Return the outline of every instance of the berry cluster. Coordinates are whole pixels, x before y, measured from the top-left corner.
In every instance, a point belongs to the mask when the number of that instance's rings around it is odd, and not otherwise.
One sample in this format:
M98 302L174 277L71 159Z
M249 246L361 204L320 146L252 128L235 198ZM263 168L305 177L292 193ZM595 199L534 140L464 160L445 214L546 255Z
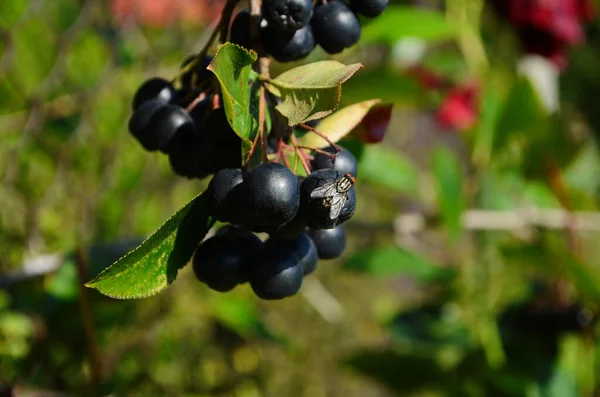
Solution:
M216 234L199 245L194 256L193 269L198 279L216 291L229 291L239 284L249 282L256 295L264 299L281 299L296 294L300 288L304 277L316 269L318 259L334 259L342 254L346 245L343 223L353 216L356 206L356 197L354 189L356 170L356 160L348 151L342 150L332 157L325 151L314 156L312 164L316 170L305 178L297 177L285 166L272 162L264 162L246 173L239 169L225 168L215 174L206 192L211 210L216 220L231 223L220 229ZM263 243L253 232L267 232L270 237Z
M357 43L361 35L361 27L357 14L370 18L376 17L382 13L387 6L389 0L350 0L348 4L341 0L319 0L313 5L313 0L263 0L261 10L262 19L258 28L265 52L280 62L288 62L300 60L308 56L318 43L328 54L336 54ZM252 20L249 9L244 9L237 14L232 24L230 36L230 41L247 48L254 48L250 40Z
M215 85L214 76L207 68L213 57L206 56L197 67L182 76L179 89L175 89L173 83L158 77L147 80L140 86L133 99L133 114L129 121L129 130L145 149L151 151L160 151L167 154L173 170L176 174L190 178L203 178L224 168L241 167L241 140L230 126L223 107L218 99L218 95L213 95ZM196 58L192 55L182 64L182 69Z
M567 66L567 54L569 47L582 43L584 39L583 23L591 21L594 16L594 6L592 0L558 0L554 1L536 0L492 0L493 5L498 13L509 20L517 29L518 36L525 50L529 53L538 54L551 60L561 69Z

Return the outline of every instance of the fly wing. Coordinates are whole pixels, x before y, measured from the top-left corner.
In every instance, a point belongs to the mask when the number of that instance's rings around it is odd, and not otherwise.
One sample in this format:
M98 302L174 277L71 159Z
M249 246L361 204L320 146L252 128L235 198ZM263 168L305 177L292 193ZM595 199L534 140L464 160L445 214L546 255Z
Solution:
M339 194L335 196L334 197L331 204L330 211L329 215L330 219L335 219L339 217L340 213L344 206L347 200L347 195L343 194Z
M310 197L313 198L325 198L330 197L336 195L337 191L336 190L336 184L335 182L331 182L321 187L314 189L311 193Z

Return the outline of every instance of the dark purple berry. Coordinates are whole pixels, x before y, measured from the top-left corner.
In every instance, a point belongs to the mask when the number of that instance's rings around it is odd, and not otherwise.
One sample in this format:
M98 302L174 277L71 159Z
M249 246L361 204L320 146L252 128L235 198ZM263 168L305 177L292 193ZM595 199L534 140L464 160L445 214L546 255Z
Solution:
M177 92L169 81L159 77L155 77L144 82L138 89L133 98L132 106L134 110L147 101L154 99L160 100L166 103L175 103L177 100Z
M330 229L308 229L307 234L313 241L316 247L319 259L335 259L342 255L346 247L346 235L343 226L337 226L336 228Z
M258 297L269 300L281 299L295 295L300 289L302 284L304 271L298 256L291 251L277 246L270 246L262 250L260 254L256 256L252 263L250 270L250 284L253 290Z
M313 170L326 169L332 169L344 174L348 173L354 176L357 176L358 166L355 156L349 151L343 148L338 152L330 146L321 150L332 154L335 157L331 157L325 154L318 152L315 155L311 163Z
M368 18L373 18L378 16L387 8L388 4L388 0L350 0L350 4L353 11L364 16Z
M361 26L355 14L342 1L328 1L327 3L319 6L315 9L311 24L316 42L329 54L335 54L355 44L359 41L361 34Z
M265 48L272 57L279 62L288 62L297 61L306 58L316 46L314 37L310 26L308 25L292 33L284 33L273 30L269 24L261 29L261 34Z
M239 207L236 202L239 198L233 190L241 184L243 179L241 170L237 169L226 168L217 172L212 179L206 191L210 208L215 219L226 222L237 222L235 207Z
M263 0L261 9L261 13L263 17L274 30L280 32L292 33L306 26L311 18L313 10L313 5L311 0Z
M215 236L200 244L194 255L193 262L193 270L198 280L204 283L213 290L224 292L231 290L237 285L246 281L248 273L246 267L248 264L248 257L245 255L243 247L239 242L234 239L221 236Z

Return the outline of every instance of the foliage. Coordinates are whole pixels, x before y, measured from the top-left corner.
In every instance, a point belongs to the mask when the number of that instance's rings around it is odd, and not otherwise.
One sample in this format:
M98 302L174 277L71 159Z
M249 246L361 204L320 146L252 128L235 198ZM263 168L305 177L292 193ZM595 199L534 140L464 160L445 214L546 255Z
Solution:
M597 96L598 21L590 27L587 46L572 49L569 67L556 77L557 89L517 70L518 48L511 33L482 2L448 0L447 12L393 4L384 14L366 25L360 47L330 60L315 51L307 65L273 65L273 78L266 82L268 91L282 97L278 109L293 126L320 117L320 131L352 151L359 161L357 214L349 226L350 254L316 272L316 283L306 285L302 296L281 304L258 303L247 288L220 296L196 285L185 265L193 247L213 226L201 197L206 184L174 178L165 159L141 151L125 131L131 95L148 70L175 75L184 50L195 46L199 25L117 27L104 4L65 0L46 2L7 0L0 3L0 28L7 39L0 44L0 288L0 347L0 382L23 389L64 391L77 395L179 395L510 396L591 396L598 393L596 325L600 284L597 214L599 202L598 116L593 105ZM256 55L229 44L222 47L210 68L219 80L229 121L248 147L258 132L257 85L263 82L250 66ZM473 80L479 85L474 126L460 132L439 127L432 116L453 88ZM382 102L395 105L385 141L380 146L363 143L355 130L367 113ZM93 382L90 367L90 336L83 323L90 312L103 365L101 381ZM178 273L179 282L159 296L139 301L114 301L81 286L83 280L107 295L123 298L148 296L166 288ZM434 89L414 76L417 66L444 78ZM303 146L324 145L322 138L308 133L298 139ZM79 268L82 249L89 260L82 279ZM548 106L548 95L559 97L559 108ZM564 211L574 211L578 223L574 225Z

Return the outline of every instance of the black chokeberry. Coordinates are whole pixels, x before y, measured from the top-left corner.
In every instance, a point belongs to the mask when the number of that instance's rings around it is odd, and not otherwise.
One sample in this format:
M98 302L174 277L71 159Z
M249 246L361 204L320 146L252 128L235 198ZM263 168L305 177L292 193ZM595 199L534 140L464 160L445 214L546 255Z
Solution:
M224 168L216 173L210 182L206 191L209 205L212 211L213 216L219 221L234 222L238 220L235 215L237 205L236 201L240 199L233 190L242 183L243 179L241 169Z
M332 229L312 229L310 227L307 231L308 236L311 238L315 245L320 259L334 259L342 255L346 247L346 236L344 227L340 225Z
M205 128L210 146L214 149L212 153L213 161L217 169L228 168L237 168L241 167L241 138L237 135L228 122L225 111L222 107L213 110L208 113L205 122Z
M278 228L292 220L298 211L300 200L300 195L297 177L286 167L280 164L272 162L266 162L257 166L243 176L244 180L242 187L243 208L245 209L247 225L251 230L260 231L265 231L271 228Z
M206 146L206 141L200 134L183 131L175 135L169 144L168 148L169 162L174 173L181 176L189 178L203 178L209 175L211 172L205 159L207 149Z
M368 18L373 18L378 16L385 10L388 5L388 0L350 0L350 4L353 11L362 15Z
M297 255L303 268L303 274L307 275L315 271L317 267L318 257L318 253L315 245L311 238L304 232L292 239L284 239L277 237L273 237L266 242L266 245L276 245L281 249L286 249Z
M250 10L246 8L242 10L237 14L233 20L230 31L230 37L229 41L233 43L249 49L251 48L251 17Z
M250 268L250 284L253 290L258 297L269 300L281 299L295 295L300 289L302 284L304 272L303 268L297 255L288 249L283 248L276 245L265 246L260 254L255 257Z
M346 6L344 2L332 0L315 8L314 15L311 21L314 37L317 43L329 54L335 54L355 44L359 41L361 33L361 26L355 14Z
M308 25L292 33L284 33L273 30L269 24L265 27L261 28L261 35L266 50L273 58L279 62L288 62L297 61L303 59L309 55L316 45L311 27Z
M149 123L150 120L156 112L167 105L161 100L154 99L145 102L140 107L135 110L129 120L128 127L130 132L140 143L145 149L152 151L160 149L164 141L163 137L157 136L154 130Z
M333 157L319 152L315 153L314 158L311 162L312 170L327 169L333 169L343 174L349 173L354 176L357 176L358 166L355 156L349 151L344 148L340 147L340 151L336 153L336 150L330 146L321 150L333 155Z
M146 134L152 134L156 139L158 149L166 153L170 142L176 134L195 134L195 124L191 117L184 109L177 105L165 105L154 112L150 118L146 130Z
M159 77L155 77L144 82L138 89L133 98L132 106L134 110L147 101L154 99L160 100L166 103L175 103L177 100L177 92L169 81Z
M307 25L312 15L313 9L313 5L311 0L263 0L261 10L262 16L275 31L291 33L302 28Z
M245 253L242 245L234 239L223 236L215 236L205 241L199 245L194 255L193 262L193 270L198 280L204 283L213 290L224 292L231 290L237 285L246 281L248 272L246 268L249 264L248 257Z
M356 206L356 195L354 186L350 186L348 190L344 193L340 193L339 186L335 186L347 177L345 175L332 169L323 169L312 172L302 183L301 188L301 212L306 218L306 222L309 227L320 229L330 229L348 220L353 216ZM332 217L334 204L339 199L339 195L344 195L343 200L343 205L337 216ZM332 193L327 197L312 197L314 191L319 188L325 188Z

